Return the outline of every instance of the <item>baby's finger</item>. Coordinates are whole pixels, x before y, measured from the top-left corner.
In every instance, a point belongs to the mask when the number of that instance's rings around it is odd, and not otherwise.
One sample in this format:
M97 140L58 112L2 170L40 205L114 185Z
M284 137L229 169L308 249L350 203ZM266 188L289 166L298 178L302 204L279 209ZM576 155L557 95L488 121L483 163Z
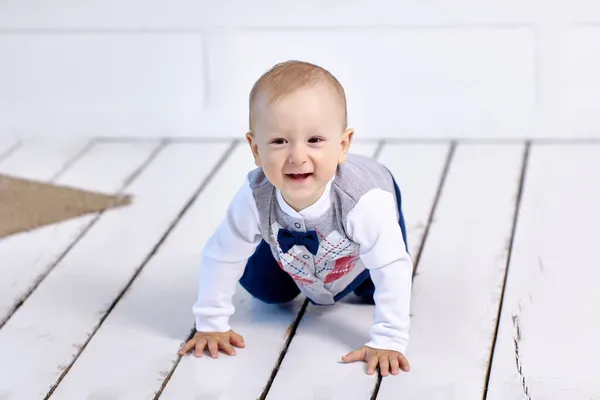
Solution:
M236 353L234 349L230 343L226 340L222 340L219 343L222 350L227 354L231 356L234 356Z
M408 360L402 355L400 356L399 357L399 363L402 370L406 372L410 371L410 366Z
M378 362L378 360L377 356L370 356L367 363L367 374L369 375L373 375L377 366Z
M198 357L202 357L203 353L205 347L207 342L206 339L202 338L201 338L199 339L198 339L195 345L195 356Z
M242 336L234 332L232 332L232 333L230 336L230 342L235 346L241 348L245 347L245 344Z
M381 355L379 359L379 365L380 371L382 376L388 376L389 370L389 360L388 356L384 355Z
M390 356L390 366L392 375L397 375L399 372L399 362L398 357L394 356Z
M365 360L366 354L366 352L363 347L362 349L352 351L342 357L342 360L347 363L356 361L360 361Z
M188 353L195 345L195 341L189 340L191 341L188 341L184 344L181 347L178 353L179 355L183 356L183 355Z
M218 339L211 338L209 339L208 340L208 347L210 354L213 358L218 358L219 356L219 352L218 350L219 344L217 340Z

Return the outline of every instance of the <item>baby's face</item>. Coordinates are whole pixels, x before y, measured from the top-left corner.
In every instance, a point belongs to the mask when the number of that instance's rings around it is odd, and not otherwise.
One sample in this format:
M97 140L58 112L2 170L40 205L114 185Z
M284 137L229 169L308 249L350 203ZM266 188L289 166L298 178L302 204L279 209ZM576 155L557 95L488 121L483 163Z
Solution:
M274 105L257 104L254 130L247 137L255 157L256 165L262 168L269 181L282 192L283 197L292 208L300 210L313 204L321 195L327 183L333 176L339 163L344 162L352 137L352 130L344 131L343 121L343 111L337 99L330 88L325 85L318 85L310 88L304 88L286 96Z

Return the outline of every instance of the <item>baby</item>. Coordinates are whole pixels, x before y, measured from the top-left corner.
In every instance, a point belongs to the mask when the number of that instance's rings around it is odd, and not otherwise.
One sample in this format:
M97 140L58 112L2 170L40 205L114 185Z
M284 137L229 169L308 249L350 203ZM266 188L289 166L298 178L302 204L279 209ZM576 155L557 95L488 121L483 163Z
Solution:
M413 264L408 252L399 188L388 170L373 159L348 153L354 132L347 127L346 93L336 78L323 68L306 62L288 61L274 66L256 82L250 94L249 131L246 135L257 168L251 171L229 206L226 216L203 250L200 266L198 298L193 307L196 333L179 351L182 356L193 349L199 358L206 347L213 358L218 356L220 350L235 356L234 347L245 347L243 338L229 327L229 318L234 312L232 299L238 283L255 298L267 303L289 302L301 293L316 305L332 305L351 292L375 306L375 313L368 343L342 357L343 362L366 361L369 376L378 367L382 376L410 370L404 353L409 340L411 283Z

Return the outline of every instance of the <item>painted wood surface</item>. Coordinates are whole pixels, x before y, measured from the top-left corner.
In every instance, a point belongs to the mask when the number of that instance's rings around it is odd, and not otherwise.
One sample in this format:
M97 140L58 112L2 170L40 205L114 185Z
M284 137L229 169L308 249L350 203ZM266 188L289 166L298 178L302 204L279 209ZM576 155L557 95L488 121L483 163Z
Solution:
M74 359L78 358L50 398L125 399L154 398L157 391L162 399L256 399L264 392L304 298L285 307L264 305L252 299L240 288L234 300L237 308L231 323L245 337L247 346L234 357L177 357L177 350L193 328L191 309L197 291L197 265L202 248L252 163L246 144L241 142L157 250L104 321L104 316L204 179L230 144L209 142L171 144L144 166L159 142L75 143L41 143L27 141L0 161L0 172L109 192L122 190L135 194L133 206L104 213L0 330L0 399L43 398ZM413 288L411 343L407 355L413 367L411 373L383 378L376 399L480 399L494 336L493 328L504 275L523 147L519 145L458 145L429 230L425 229L449 149L446 144L396 144L383 146L379 159L391 168L402 190L411 252L420 261ZM592 144L564 145L537 144L532 146L511 258L500 324L486 400L559 399L593 399L600 396L595 362L600 356L599 298L594 228L600 224L600 191L594 183L600 181L600 146ZM364 364L342 365L340 357L365 339L373 313L349 300L325 311L308 307L266 398L369 399L377 378L366 376ZM0 303L16 298L11 282L29 281L45 271L93 219L82 217L0 241ZM375 142L365 145L356 142L352 151L372 155L379 146ZM186 171L173 180L173 171ZM425 235L425 249L418 253ZM141 174L133 173L144 164Z
M492 400L519 399L551 399L555 400L600 399L600 385L598 363L600 356L600 292L597 285L600 280L600 263L597 256L598 244L597 228L600 224L600 144L580 144L576 145L536 145L532 147L528 163L525 189L523 194L511 257L499 332L494 354L487 399Z
M62 399L83 398L87 396L135 398L151 398L158 392L177 360L177 351L194 326L191 310L197 291L198 264L203 246L225 214L229 201L240 187L247 172L253 165L250 152L244 144L238 144L236 148L216 171L193 204L150 260L127 292L113 310L54 394L53 398ZM196 384L193 380L183 384L190 393L194 393ZM270 321L277 320L277 316L265 315ZM214 381L215 375L204 377ZM204 383L201 376L199 387Z
M24 143L0 165L0 172L28 179L43 181L53 181L57 184L97 191L115 193L123 186L128 177L138 169L157 147L157 143L131 144L102 144L88 149L86 142L69 140L64 142L57 141L45 142L33 141ZM2 261L0 285L0 328L17 307L53 267L60 258L98 216L93 213L10 236L0 241L0 257Z
M56 224L31 231L15 234L0 240L0 260L2 260L0 287L0 327L3 325L18 303L22 301L37 279L48 266L43 254L48 254L48 247L57 247L55 232L64 224ZM72 140L38 141L30 140L15 146L11 146L12 150L0 161L0 173L21 178L44 182L52 181L67 169L80 156L88 149L88 142L83 140Z
M55 181L58 176L63 173L69 168L71 163L76 162L78 157L83 156L92 146L90 141L82 139L60 139L48 141L42 140L27 140L23 141L10 152L0 165L0 173L22 178L45 182ZM0 148L0 154L3 152Z
M226 144L186 144L170 144L160 151L152 161L132 182L125 190L134 196L132 205L105 213L58 265L0 331L0 369L3 373L0 390L16 398L39 398L47 393L70 365L136 271L151 253L175 218L225 150ZM98 165L100 175L104 168L113 168L106 165Z
M377 159L391 171L401 191L403 213L405 220L409 250L414 262L418 258L422 243L429 221L436 196L442 182L444 170L452 152L450 144L390 144L385 146Z
M9 156L11 152L15 150L19 145L19 142L15 139L10 138L6 137L0 137L0 162L2 162L5 158Z
M353 295L332 307L320 307L308 305L306 313L300 324L276 377L267 399L369 399L375 385L377 375L366 375L366 364L359 362L351 364L342 364L341 357L347 353L365 344L369 339L368 332L373 320L373 306L361 304L352 304ZM411 254L415 254L418 250L443 171L447 156L448 146L444 145L385 145L379 159L394 173L403 194L403 208L406 221Z
M398 398L432 400L481 400L485 382L506 265L513 220L522 167L523 145L487 145L465 144L457 146L447 176L420 259L413 287L411 339L407 353L411 366L410 373L382 378L377 400L389 400Z
M234 297L235 312L230 321L232 328L244 337L246 348L236 349L237 355L233 357L222 355L216 360L205 355L201 359L190 356L182 357L160 398L177 400L218 398L220 400L234 400L255 399L261 396L290 334L290 329L296 318L304 298L300 296L288 305L267 305L253 299L240 285ZM196 245L201 247L216 228L225 214L227 203L240 185L248 168L252 167L252 161L248 149L238 149L216 177L220 187L215 184L209 187L201 200L205 203L198 209L199 215L193 218L203 221L203 230L197 234L198 238ZM197 290L195 285L196 267L192 266L188 274L187 299L172 306L188 314ZM352 146L352 153L367 155L374 152L377 147L376 143L357 143ZM180 337L189 333L194 323L183 313L183 326L180 322ZM210 214L202 210L207 204L216 199L223 200L215 203ZM197 254L192 260L195 264L198 259ZM195 253L202 249L193 249Z

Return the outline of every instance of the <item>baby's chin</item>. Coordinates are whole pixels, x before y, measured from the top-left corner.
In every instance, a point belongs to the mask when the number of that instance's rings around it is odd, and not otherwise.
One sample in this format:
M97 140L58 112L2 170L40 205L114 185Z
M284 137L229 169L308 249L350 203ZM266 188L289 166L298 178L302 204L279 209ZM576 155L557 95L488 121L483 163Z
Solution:
M286 200L289 200L299 204L313 203L321 196L324 190L324 185L308 185L304 186L288 185L284 185L284 187L280 189L282 194Z

